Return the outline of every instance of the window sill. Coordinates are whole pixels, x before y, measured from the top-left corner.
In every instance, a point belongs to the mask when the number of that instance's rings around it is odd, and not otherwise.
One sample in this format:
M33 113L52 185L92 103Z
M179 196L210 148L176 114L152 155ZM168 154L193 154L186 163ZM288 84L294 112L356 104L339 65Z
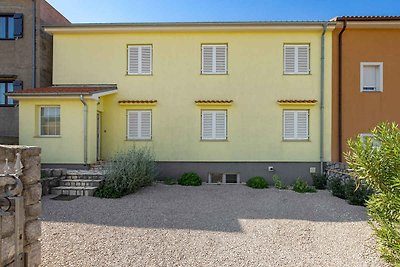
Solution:
M383 93L383 90L370 91L366 90L361 90L361 93Z
M311 140L309 139L282 139L282 142L311 142Z
M38 136L34 136L34 138L62 138L62 136L60 135L50 135L48 136L44 135L40 135Z
M153 76L153 73L147 74L130 74L128 73L124 76Z
M125 139L125 141L152 141L152 139Z
M200 139L200 142L229 142L229 140L227 139Z
M302 76L300 75L306 76L310 76L313 74L309 73L283 73L284 76L300 76L298 75Z
M229 72L225 73L200 73L200 75L204 75L207 76L209 75L214 76L212 75L216 76L214 75L221 76L226 75L227 77L228 73Z

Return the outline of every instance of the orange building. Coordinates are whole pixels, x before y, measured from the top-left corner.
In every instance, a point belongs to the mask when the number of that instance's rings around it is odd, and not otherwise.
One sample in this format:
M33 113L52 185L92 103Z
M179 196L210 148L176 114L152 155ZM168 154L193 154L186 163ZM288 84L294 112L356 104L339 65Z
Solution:
M383 121L396 122L400 124L400 16L390 17L377 17L339 17L334 19L337 23L333 34L332 99L332 161L344 161L343 152L347 152L347 140L358 135L368 135L373 127Z

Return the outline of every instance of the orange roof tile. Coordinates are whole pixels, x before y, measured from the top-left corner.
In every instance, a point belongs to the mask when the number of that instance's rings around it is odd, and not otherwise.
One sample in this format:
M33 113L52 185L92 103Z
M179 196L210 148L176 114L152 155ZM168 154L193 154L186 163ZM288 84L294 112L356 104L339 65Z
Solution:
M157 100L121 100L119 101L118 102L118 103L123 104L152 104L157 103Z
M198 104L228 104L233 102L233 100L196 100L195 103Z
M276 102L281 103L315 103L318 101L316 100L279 100Z
M6 95L15 96L38 96L42 95L46 96L69 95L90 95L101 92L105 92L117 89L115 85L100 85L98 86L58 86L39 88L34 88L18 90L9 93Z

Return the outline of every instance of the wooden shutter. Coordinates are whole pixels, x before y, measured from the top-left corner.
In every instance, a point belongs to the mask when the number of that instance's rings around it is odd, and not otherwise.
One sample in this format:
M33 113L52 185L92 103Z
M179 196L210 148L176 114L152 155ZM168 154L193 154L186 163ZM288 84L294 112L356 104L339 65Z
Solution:
M215 117L215 139L221 140L225 140L227 136L226 135L226 111L215 111L214 115Z
M143 46L136 45L132 46L128 46L128 74L151 74L152 72L152 46L150 45Z
M202 73L205 74L226 74L227 72L227 45L202 45Z
M283 139L286 140L306 140L309 138L308 129L308 116L309 112L306 110L285 110L284 113L284 124Z
M202 139L207 140L212 140L213 138L213 112L211 111L202 111Z
M284 45L284 73L287 74L309 74L309 45Z
M14 38L22 38L23 36L23 14L19 13L15 13L17 14L14 14Z
M150 110L145 110L139 111L128 111L127 122L127 138L130 139L146 140L151 139L152 129L152 114Z

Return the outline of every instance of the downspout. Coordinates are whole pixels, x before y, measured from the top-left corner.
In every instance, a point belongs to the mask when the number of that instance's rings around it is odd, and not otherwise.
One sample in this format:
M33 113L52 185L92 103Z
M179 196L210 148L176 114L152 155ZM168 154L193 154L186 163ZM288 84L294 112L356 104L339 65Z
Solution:
M80 95L80 100L84 106L84 164L87 165L87 130L88 110L87 104L84 100L84 99L83 95Z
M323 175L324 171L324 117L324 92L325 88L324 84L325 80L325 35L327 27L329 22L325 22L322 24L323 30L321 36L321 67L320 88L320 97L321 101L320 106L320 174Z
M342 61L343 56L342 47L342 36L347 26L347 22L345 18L344 21L343 27L339 34L339 58L338 62L339 68L338 81L339 85L338 90L338 138L339 154L338 156L339 162L342 162L342 152L343 154L342 147L342 127L342 91L343 83L342 78L343 74Z
M32 0L32 8L33 14L32 25L33 23L32 30L32 88L36 88L36 0Z

